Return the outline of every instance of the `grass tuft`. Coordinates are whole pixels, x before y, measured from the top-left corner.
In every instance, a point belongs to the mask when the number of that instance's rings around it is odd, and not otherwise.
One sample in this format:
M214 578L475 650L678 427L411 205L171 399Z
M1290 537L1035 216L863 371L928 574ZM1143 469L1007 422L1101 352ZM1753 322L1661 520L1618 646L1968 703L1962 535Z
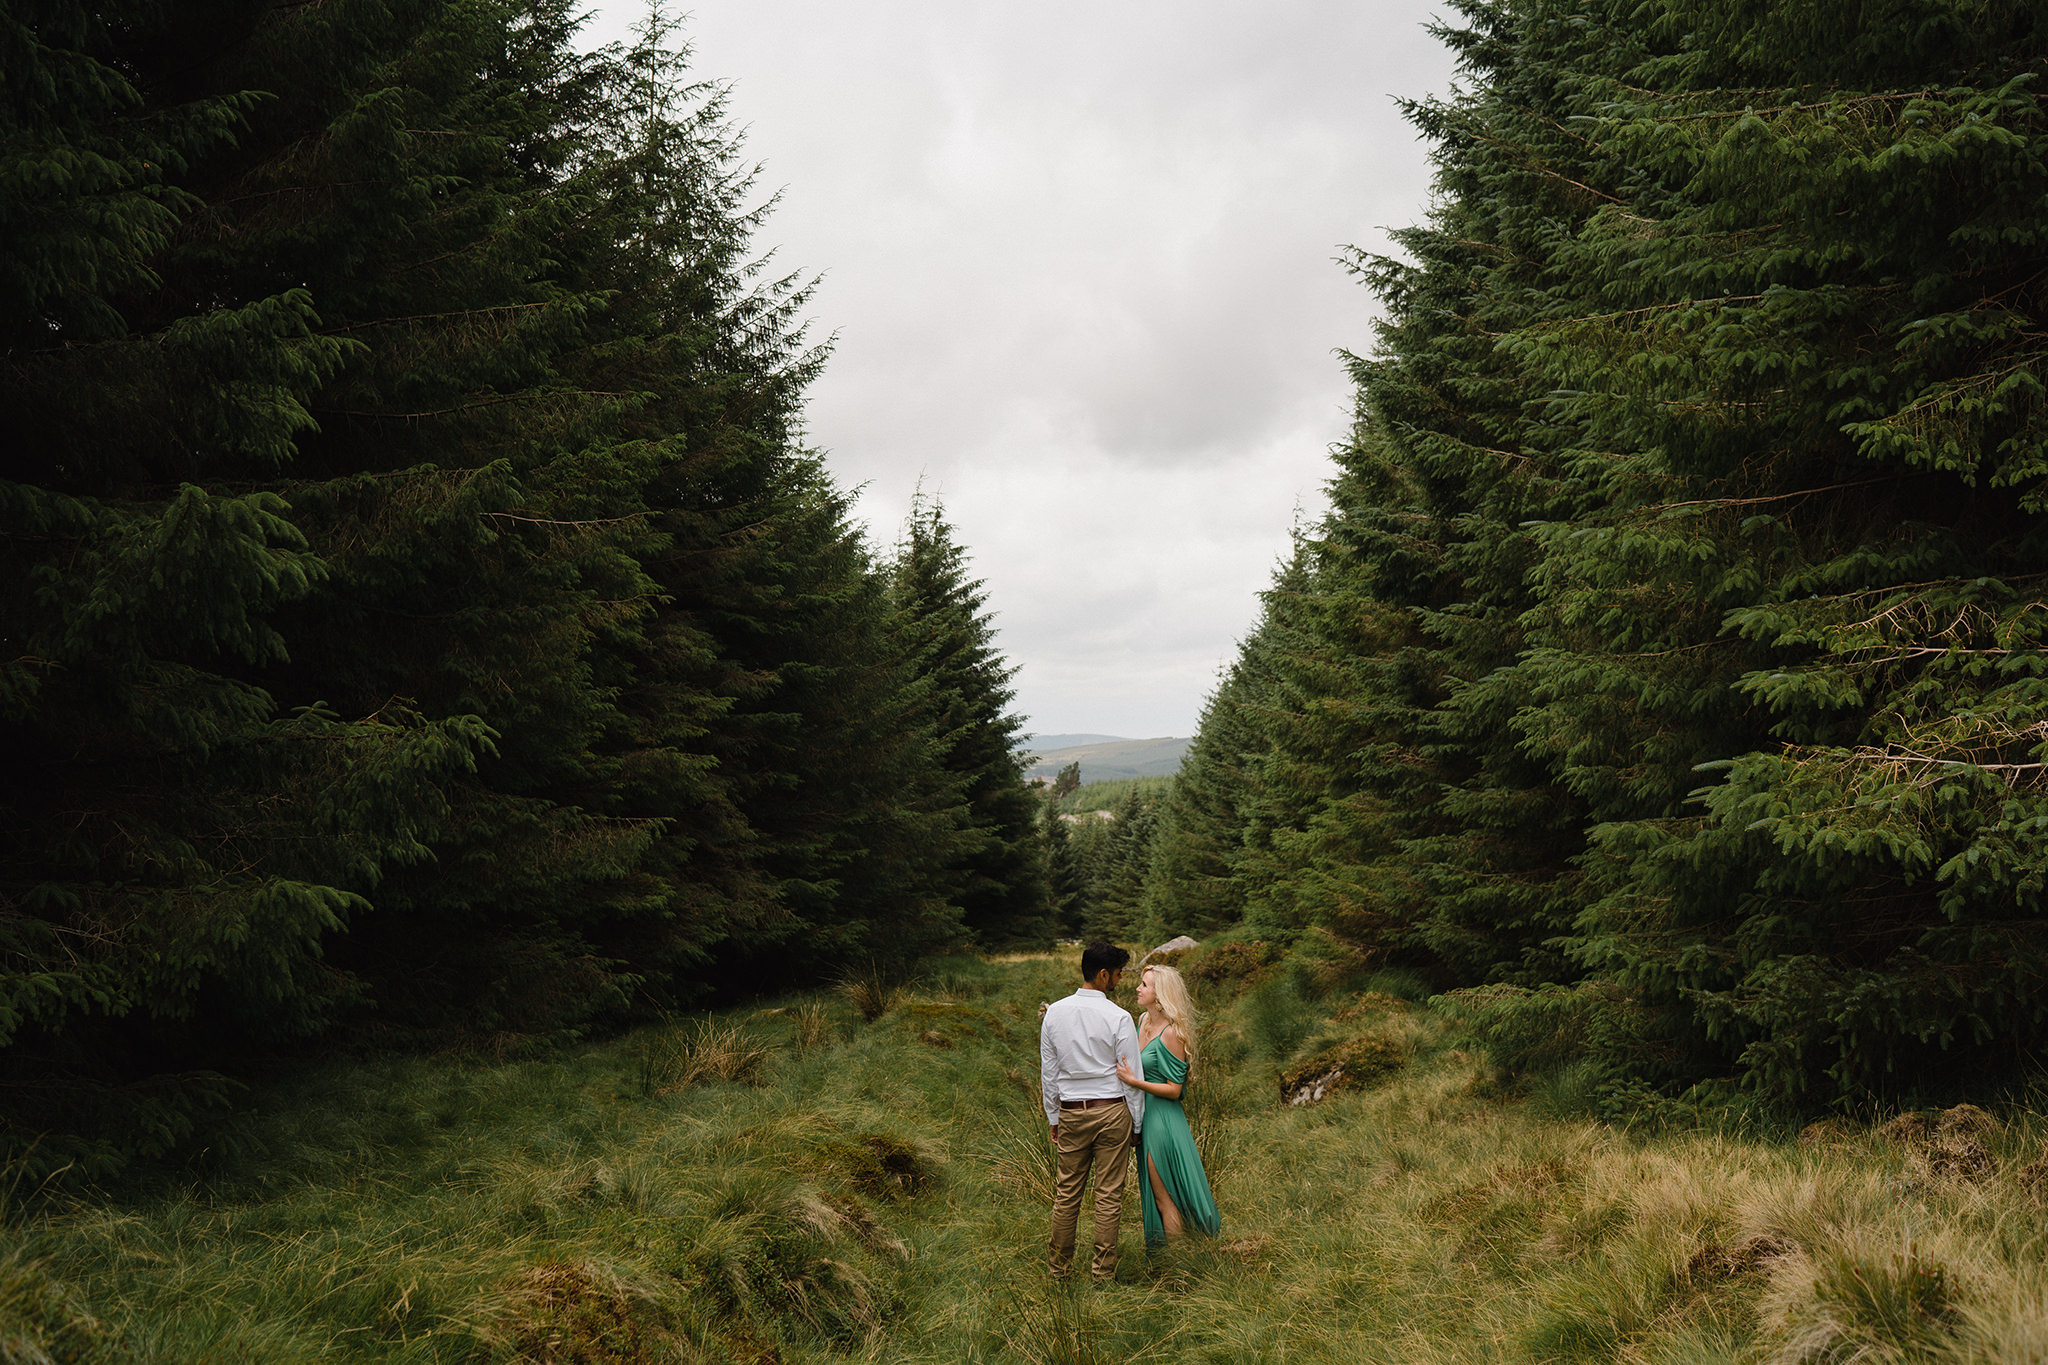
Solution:
M791 1028L791 1045L799 1056L804 1056L827 1045L832 1039L834 1030L829 1012L819 1002L808 1002L792 1009L788 1015Z
M7 1245L0 1247L0 1365L49 1365L86 1358L93 1345L104 1337L103 1329L84 1303L77 1290L51 1274L47 1265L32 1254L26 1241L11 1230L6 1230Z
M870 971L846 977L839 983L839 993L853 1008L863 1022L872 1024L895 1008L905 997L904 991L878 971Z
M929 1192L937 1183L941 1167L933 1154L919 1143L882 1133L866 1133L847 1140L828 1139L819 1143L817 1149L827 1166L867 1197L891 1200L913 1198Z
M675 1070L674 1086L686 1087L715 1082L759 1085L765 1081L765 1064L773 1049L736 1024L721 1025L711 1021L700 1022L682 1044Z
M1813 1277L1813 1300L1806 1329L1793 1337L1779 1358L1782 1362L1899 1361L1926 1359L1936 1348L1947 1343L1956 1314L1957 1283L1947 1266L1923 1259L1909 1250L1876 1262L1849 1250L1834 1250L1821 1256Z

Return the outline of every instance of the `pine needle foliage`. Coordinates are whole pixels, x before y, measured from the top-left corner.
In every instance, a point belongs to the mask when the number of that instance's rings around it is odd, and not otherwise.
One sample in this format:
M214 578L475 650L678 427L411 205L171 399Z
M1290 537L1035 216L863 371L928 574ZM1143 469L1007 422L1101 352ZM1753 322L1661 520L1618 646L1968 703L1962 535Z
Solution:
M336 1041L516 1051L667 1008L765 971L821 978L849 953L900 962L958 935L946 850L958 820L887 581L818 457L801 447L801 396L824 356L803 334L808 283L772 270L752 244L767 211L718 88L696 81L659 8L628 45L579 52L576 13L560 0L100 7L48 0L0 16L6 66L0 408L9 460L0 497L0 1147L98 1172L177 1143L251 1053Z
M2048 816L2038 628L2046 576L2037 280L2044 126L2037 83L2048 17L2036 4L1550 3L1546 0L1463 0L1441 34L1464 66L1460 91L1407 111L1437 150L1439 202L1429 222L1399 235L1406 259L1352 258L1388 310L1376 352L1353 360L1360 416L1332 486L1334 507L1267 599L1261 696L1247 704L1236 676L1219 694L1191 760L1237 724L1229 749L1258 757L1223 807L1192 760L1176 803L1223 812L1202 861L1175 842L1158 889L1195 891L1277 931L1317 923L1453 987L1499 986L1498 1007L1530 1010L1527 1057L1556 1054L1538 1020L1565 1019L1616 1097L1745 1091L1790 1106L1952 1096L2022 1070L2048 1028L2039 832Z
M996 649L994 623L982 580L968 578L968 552L955 538L941 501L918 493L906 522L890 568L891 594L919 685L921 709L939 770L951 782L960 811L945 859L964 928L982 945L1047 946L1054 930L1038 826L1040 798L1023 782L1022 717L1008 710L1016 694L1009 683L1015 671Z

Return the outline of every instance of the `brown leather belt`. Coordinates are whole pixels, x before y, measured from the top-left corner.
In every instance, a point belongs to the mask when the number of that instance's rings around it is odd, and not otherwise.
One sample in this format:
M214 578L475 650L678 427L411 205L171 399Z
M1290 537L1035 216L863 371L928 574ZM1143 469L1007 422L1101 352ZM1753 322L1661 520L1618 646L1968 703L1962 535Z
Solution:
M1124 1103L1121 1099L1113 1097L1072 1100L1063 1099L1058 1102L1061 1109L1089 1109L1114 1104Z

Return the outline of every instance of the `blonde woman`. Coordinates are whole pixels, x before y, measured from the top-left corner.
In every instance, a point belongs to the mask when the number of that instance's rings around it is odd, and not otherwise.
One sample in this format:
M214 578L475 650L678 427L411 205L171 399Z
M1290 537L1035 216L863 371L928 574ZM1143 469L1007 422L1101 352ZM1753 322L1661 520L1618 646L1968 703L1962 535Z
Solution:
M1144 967L1135 1000L1144 1013L1139 1020L1138 1043L1142 1075L1120 1060L1117 1073L1122 1082L1147 1093L1139 1144L1142 1213L1148 1248L1181 1237L1189 1227L1212 1236L1220 1232L1220 1218L1181 1103L1193 1058L1196 1020L1182 976L1172 967L1157 965Z

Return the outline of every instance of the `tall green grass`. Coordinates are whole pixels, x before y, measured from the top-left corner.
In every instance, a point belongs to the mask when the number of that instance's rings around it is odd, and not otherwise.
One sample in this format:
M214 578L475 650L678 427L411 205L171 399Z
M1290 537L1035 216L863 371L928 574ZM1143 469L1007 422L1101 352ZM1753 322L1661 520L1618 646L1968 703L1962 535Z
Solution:
M1187 1103L1224 1219L1223 1235L1146 1258L1133 1205L1114 1288L1049 1284L1043 1270L1052 1163L1036 1092L1036 1007L1077 985L1070 956L944 962L876 1002L842 990L663 1025L609 1044L493 1066L418 1058L339 1065L254 1094L249 1111L185 1168L123 1190L13 1188L0 1215L0 1362L979 1361L1620 1362L2029 1361L2048 1353L2048 1127L2027 1107L1864 1128L1835 1122L1779 1142L1701 1131L1646 1136L1492 1097L1492 1067L1395 977L1344 983L1282 963L1197 986L1211 1015ZM1393 1068L1311 1106L1283 1104L1280 1075L1358 1040L1375 1040Z

